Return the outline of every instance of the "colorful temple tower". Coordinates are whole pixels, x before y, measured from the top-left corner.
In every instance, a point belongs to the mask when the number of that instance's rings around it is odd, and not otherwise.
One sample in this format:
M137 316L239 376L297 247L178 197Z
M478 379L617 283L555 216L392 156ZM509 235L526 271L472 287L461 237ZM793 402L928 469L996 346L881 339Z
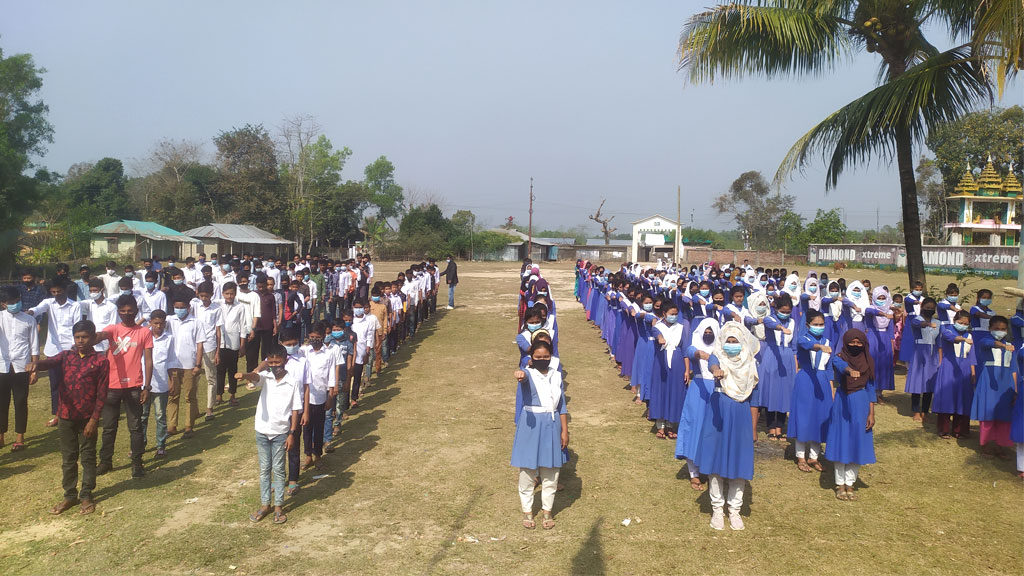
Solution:
M1012 163L1005 179L1000 177L989 156L987 164L975 180L970 166L954 189L954 194L948 197L952 214L956 214L959 220L944 225L950 232L950 245L981 246L1018 246L1020 241L1022 210L1022 185L1014 174Z

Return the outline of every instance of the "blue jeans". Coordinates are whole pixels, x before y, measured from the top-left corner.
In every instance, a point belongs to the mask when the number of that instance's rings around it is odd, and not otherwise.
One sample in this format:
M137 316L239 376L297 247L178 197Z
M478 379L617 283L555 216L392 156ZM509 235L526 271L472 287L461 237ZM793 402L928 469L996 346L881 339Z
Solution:
M148 424L151 408L153 409L155 420L156 448L160 450L165 448L167 436L167 428L166 409L168 400L169 392L159 393L155 393L151 392L147 401L142 407L141 426L143 434L143 445L145 446L148 442Z
M261 506L271 506L271 491L273 491L273 507L282 506L285 492L286 467L285 462L285 444L288 434L268 435L256 432L259 469Z
M456 284L448 284L448 306L454 308L455 304L454 296Z

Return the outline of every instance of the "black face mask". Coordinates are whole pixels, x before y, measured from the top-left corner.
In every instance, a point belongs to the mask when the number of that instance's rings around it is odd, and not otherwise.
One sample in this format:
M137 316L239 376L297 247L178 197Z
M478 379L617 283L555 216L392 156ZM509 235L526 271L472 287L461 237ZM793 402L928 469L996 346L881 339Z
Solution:
M849 345L845 348L853 355L858 356L863 353L865 347L857 345Z
M706 345L710 345L714 343L715 339L715 335L713 333L711 334L704 334L703 336L703 340Z
M309 342L312 347L316 349L318 349L323 346L324 340L325 339L320 338L309 338Z
M273 374L278 378L284 376L287 372L286 366L280 366L278 367L274 367L271 369Z
M920 314L924 317L928 318L932 317L935 313L935 309L922 309Z
M533 359L531 362L533 368L543 372L549 369L550 363L550 359L542 360Z

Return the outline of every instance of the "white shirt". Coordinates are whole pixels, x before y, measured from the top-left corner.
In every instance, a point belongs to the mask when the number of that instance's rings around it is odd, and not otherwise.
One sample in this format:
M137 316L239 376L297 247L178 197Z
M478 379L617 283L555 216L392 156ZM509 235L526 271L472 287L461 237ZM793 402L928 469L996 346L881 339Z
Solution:
M352 283L352 276L347 269L341 271L338 273L337 292L337 296L344 296L347 294L348 290Z
M326 403L328 390L337 387L337 377L338 353L327 346L321 346L319 352L310 345L306 345L302 349L308 363L311 378L309 387L310 405L321 405Z
M240 288L236 294L236 301L245 305L249 312L249 316L250 320L259 319L261 315L260 297L258 293L250 291L248 292L243 292Z
M140 310L144 319L148 321L152 312L159 309L162 310L166 309L166 295L162 290L154 289L153 291L143 290L141 294L141 299Z
M197 349L197 343L204 339L204 333L200 324L192 314L182 320L172 313L167 319L167 329L172 333L175 346L176 355L183 368L190 369L197 365L196 353Z
M121 293L118 284L121 278L121 276L116 273L112 275L108 274L102 274L97 277L103 281L105 287L104 292L106 298L115 298Z
M249 314L249 308L236 300L232 305L220 304L220 311L222 315L221 347L236 351L240 349L241 339L250 336L252 325L252 320Z
M193 308L197 318L203 330L204 354L215 351L218 345L217 328L220 327L222 332L220 345L223 345L223 329L224 323L221 306L212 300L210 306L206 307L201 303Z
M295 355L289 355L286 361L285 367L289 374L295 377L300 387L300 398L305 392L306 387L310 386L311 380L311 376L308 362L301 348L301 346ZM298 410L303 410L304 406L300 403Z
M279 380L269 371L259 373L260 381L255 385L261 389L256 411L254 428L256 432L270 436L290 433L292 412L303 410L303 399L301 393L301 387L296 379L289 371Z
M303 283L308 287L310 296L306 301L305 305L307 309L311 309L313 301L317 299L319 295L318 293L318 289L315 282L313 280L303 281Z
M109 299L104 298L103 302L89 301L82 308L83 315L94 323L97 331L102 331L107 327L116 324L120 322L116 305ZM105 340L94 344L95 351L106 352L109 348L109 341Z
M365 359L368 347L375 341L375 335L380 326L379 322L376 317L366 312L362 318L354 317L351 329L357 336L355 364L364 364Z
M184 368L178 358L173 335L166 329L159 337L154 335L152 340L153 344L152 354L153 372L151 380L151 392L158 393L165 393L169 391L168 370ZM145 361L143 356L143 374L145 370Z
M44 352L47 357L52 357L65 350L70 350L74 348L73 328L74 324L81 320L82 314L80 303L69 299L62 305L58 304L54 298L47 298L31 310L38 323L41 315L48 314L47 331L47 339L44 348Z
M280 288L281 282L280 283L281 273L280 269L276 268L265 267L264 272L268 277L274 279L275 283L275 288Z
M0 311L0 373L25 372L25 365L31 361L31 356L39 356L39 348L35 318L23 312L12 314L6 311Z
M200 282L202 282L203 277L200 269L197 267L190 268L186 267L183 271L186 285L195 290Z

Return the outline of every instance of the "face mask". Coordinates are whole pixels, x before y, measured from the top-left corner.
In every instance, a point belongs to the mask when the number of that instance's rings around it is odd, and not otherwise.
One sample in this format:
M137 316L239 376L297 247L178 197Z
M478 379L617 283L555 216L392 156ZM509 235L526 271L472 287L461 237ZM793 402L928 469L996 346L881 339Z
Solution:
M991 335L997 340L1002 340L1007 335L1007 331L998 330L1000 331L993 330L992 332L991 330Z
M345 324L346 328L351 327L352 323L352 321L345 321Z
M211 262L214 266L218 264L218 260L216 259L212 259Z
M710 345L714 343L715 339L715 335L712 333L707 333L703 335L703 341L706 345Z
M958 300L958 296L954 295L946 295L946 300L952 303L956 303Z
M757 306L756 305L755 310L759 315L763 315L767 313L768 312L768 308L769 307L761 305L763 306Z
M699 291L699 292L702 297L708 297L710 293L710 290L706 289L703 289Z
M352 310L354 311L353 312L356 317L363 317L366 311L362 308L356 308Z
M967 331L969 327L969 325L960 324L955 322L954 327L956 331L962 333Z
M739 343L724 343L723 346L723 350L727 356L731 357L735 357L739 355L742 350L742 345Z
M883 299L876 299L874 304L878 307L882 307L886 305L887 304L887 300Z
M862 292L854 290L856 291L852 291L851 296L852 294L852 298L859 298L861 295L861 293Z
M121 290L120 293L120 295L131 295L133 291L129 290Z
M277 378L281 378L286 374L286 370L285 366L278 366L271 368L272 372Z
M855 356L859 356L863 351L863 346L851 345L846 347L851 354Z
M343 331L333 331L332 330L331 335L334 339L340 339L343 337L344 333Z
M152 290L155 288L155 282L151 282L147 281L145 284L146 288L151 291Z
M915 297L919 297L922 295L923 291L921 290L913 290L912 293Z
M9 313L14 314L19 313L22 309L22 301L17 302L12 304L8 304L6 309Z
M285 345L286 352L290 355L293 355L298 351L299 347L296 343L296 345Z
M268 263L268 268L271 269L275 269L275 264L271 263Z
M112 269L107 269L106 271L108 276L112 276L116 275L116 271Z
M537 292L537 295L540 297L545 297L547 296L547 292L545 291L543 292Z
M894 302L891 306L896 309L901 309L903 308L903 304L901 303L896 303Z
M790 318L791 314L789 313L777 312L776 315L780 320L787 320Z
M102 296L102 292L90 292L90 298L94 300L99 300Z
M347 271L348 269L348 267L346 266L341 266L340 269L342 271Z
M184 280L182 279L174 279L173 282L176 285L182 285L184 282Z
M678 320L678 315L674 314L672 315L666 315L665 319L666 323L670 325L674 325Z
M231 266L229 264L225 264L221 266L221 267L224 272L228 272L231 270Z
M825 330L824 326L808 326L808 332L817 337L823 336Z
M381 301L381 297L378 296L374 296L370 298L374 302L379 302Z
M992 302L992 300L991 299L979 299L979 305L986 307L990 306Z
M528 331L532 333L540 329L542 325L533 323L528 323L527 326Z
M185 319L188 313L188 309L187 308L183 309L174 308L174 312L177 318L181 319Z
M934 315L935 311L934 309L922 309L921 312L921 316L925 317L926 318L930 318Z
M309 342L312 347L316 349L318 349L323 346L324 340L320 338L319 338L309 338Z
M533 368L542 372L548 370L550 363L550 359L544 360L540 360L533 359L531 362Z
M808 288L808 292L812 294L817 293L818 289L818 285L810 285Z
M829 292L829 297L833 299L837 299L840 295L839 292Z
M653 309L653 304L644 304L643 306L643 310L646 312L651 312Z

